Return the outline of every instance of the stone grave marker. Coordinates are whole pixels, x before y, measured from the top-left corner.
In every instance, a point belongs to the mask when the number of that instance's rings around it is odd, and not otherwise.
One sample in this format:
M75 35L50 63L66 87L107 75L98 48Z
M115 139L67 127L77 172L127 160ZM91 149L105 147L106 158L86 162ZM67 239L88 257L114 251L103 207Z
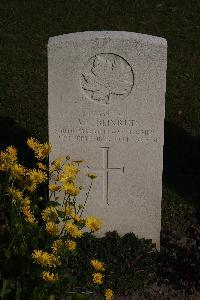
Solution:
M102 32L83 32L66 34L50 38L48 45L48 104L49 140L53 147L53 152L50 159L64 155L69 155L74 159L82 159L86 161L88 171L97 174L85 211L84 215L93 215L103 220L103 227L96 236L103 236L105 232L116 230L121 235L133 231L137 236L152 239L159 249L161 220L162 177L163 161L164 126L167 55L167 42L164 38L129 32L123 32L101 31ZM85 179L79 179L86 185Z

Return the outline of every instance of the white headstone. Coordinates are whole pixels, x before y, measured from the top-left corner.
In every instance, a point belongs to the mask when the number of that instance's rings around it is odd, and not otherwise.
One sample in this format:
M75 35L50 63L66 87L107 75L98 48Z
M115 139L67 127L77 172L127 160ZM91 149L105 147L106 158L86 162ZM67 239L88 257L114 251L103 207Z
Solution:
M121 235L132 232L141 237L152 239L159 249L161 221L162 178L163 160L164 124L167 57L167 42L163 38L129 32L103 32L84 32L68 34L50 38L48 45L48 98L49 140L53 147L52 159L58 156L69 154L73 159L82 159L86 161L90 171L99 176L94 182L91 194L86 207L85 215L93 215L103 220L104 225L99 232L100 237L106 232L116 230Z

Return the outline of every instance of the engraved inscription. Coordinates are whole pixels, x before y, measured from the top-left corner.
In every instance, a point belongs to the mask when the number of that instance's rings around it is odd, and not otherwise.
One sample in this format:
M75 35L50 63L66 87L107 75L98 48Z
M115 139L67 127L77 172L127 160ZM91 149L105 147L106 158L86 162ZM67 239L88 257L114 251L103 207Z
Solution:
M106 200L107 205L109 205L109 201L108 197L109 193L109 171L112 170L117 170L122 172L123 174L125 170L125 167L109 167L109 147L101 147L103 151L103 168L101 169L94 169L90 171L95 172L103 172L103 198L105 202Z
M89 59L89 60L84 67L81 76L81 87L86 97L99 103L104 104L108 104L113 101L117 100L121 100L128 96L133 88L134 82L134 76L133 71L129 63L125 59L120 56L116 54L110 53L102 53L96 55Z

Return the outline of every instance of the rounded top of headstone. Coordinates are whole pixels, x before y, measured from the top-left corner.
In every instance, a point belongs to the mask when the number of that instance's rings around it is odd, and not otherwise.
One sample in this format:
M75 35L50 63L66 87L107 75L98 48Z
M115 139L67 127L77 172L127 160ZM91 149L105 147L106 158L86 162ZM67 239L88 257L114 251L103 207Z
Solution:
M137 41L141 43L149 44L153 44L158 46L167 47L167 42L165 38L150 35L132 32L120 31L83 31L85 32L80 32L70 33L52 37L49 38L48 45L49 47L54 46L62 46L65 42L76 41L88 40L105 38L114 39L133 40Z

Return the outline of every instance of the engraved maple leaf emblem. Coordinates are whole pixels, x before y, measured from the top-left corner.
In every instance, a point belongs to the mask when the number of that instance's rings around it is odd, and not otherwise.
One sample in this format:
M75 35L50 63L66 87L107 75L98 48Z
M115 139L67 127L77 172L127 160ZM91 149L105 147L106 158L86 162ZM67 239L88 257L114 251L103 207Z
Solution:
M129 94L132 88L133 84L133 74L132 70L130 66L124 59L117 55L113 54L100 54L93 57L89 62L89 66L85 72L81 76L82 89L89 95L92 100L98 101L102 103L108 104L112 96L112 95L119 96L125 96Z

